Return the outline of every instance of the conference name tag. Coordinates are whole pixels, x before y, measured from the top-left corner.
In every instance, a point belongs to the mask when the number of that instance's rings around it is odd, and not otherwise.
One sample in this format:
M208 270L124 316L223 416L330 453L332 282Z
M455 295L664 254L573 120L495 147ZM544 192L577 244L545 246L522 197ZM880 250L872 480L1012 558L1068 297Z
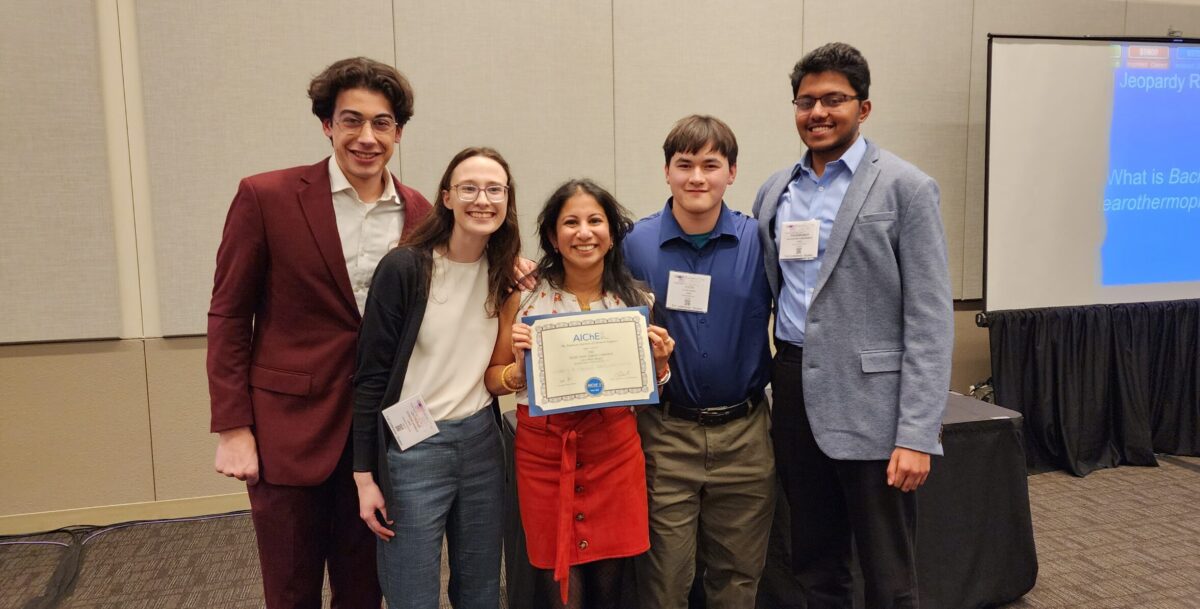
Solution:
M382 411L384 417L402 451L407 449L438 433L437 425L420 395L416 394L408 399L402 400Z
M819 249L820 221L816 219L809 220L784 222L782 226L780 249L780 260L813 260L817 258Z
M667 309L701 313L707 313L710 291L711 277L707 275L670 271L666 304Z

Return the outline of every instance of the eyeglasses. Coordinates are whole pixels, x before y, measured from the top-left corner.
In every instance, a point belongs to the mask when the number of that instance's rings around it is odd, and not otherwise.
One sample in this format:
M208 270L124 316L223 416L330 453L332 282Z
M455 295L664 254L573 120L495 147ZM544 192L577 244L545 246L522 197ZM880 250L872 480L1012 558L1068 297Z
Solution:
M506 185L492 184L482 188L474 184L467 183L451 186L456 192L459 200L464 203L471 203L476 201L480 192L484 192L487 200L493 203L501 203L506 201L509 189Z
M833 109L849 101L859 99L859 97L848 95L841 93L830 93L817 98L805 96L794 99L791 102L797 111L805 112L810 111L815 107L818 102L826 109Z
M364 125L370 123L373 132L386 135L393 133L397 127L397 123L391 116L380 116L367 120L360 116L352 115L345 115L336 119L335 123L348 132L355 133L360 132Z

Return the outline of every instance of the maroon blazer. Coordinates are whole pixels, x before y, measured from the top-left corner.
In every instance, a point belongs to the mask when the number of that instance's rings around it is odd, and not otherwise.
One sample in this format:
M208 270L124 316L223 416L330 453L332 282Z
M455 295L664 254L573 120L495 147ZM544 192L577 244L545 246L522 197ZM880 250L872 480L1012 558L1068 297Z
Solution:
M207 367L211 402L211 432L215 432L252 425L258 448L261 476L271 484L305 486L320 484L331 474L346 446L350 428L357 333L361 319L351 287L334 214L327 159L316 164L265 173L243 179L229 210L217 256L213 294L208 317ZM395 181L404 209L403 234L408 235L432 209L422 194Z

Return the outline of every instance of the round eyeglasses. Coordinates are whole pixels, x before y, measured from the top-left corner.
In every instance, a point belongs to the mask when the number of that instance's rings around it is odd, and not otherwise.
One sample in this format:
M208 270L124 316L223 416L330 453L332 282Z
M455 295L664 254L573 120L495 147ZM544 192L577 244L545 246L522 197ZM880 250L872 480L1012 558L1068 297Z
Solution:
M492 203L502 203L506 201L508 195L509 187L504 185L492 184L483 187L470 183L464 183L452 186L452 189L456 191L458 199L464 203L471 203L476 201L481 191L484 193L487 200Z
M378 116L372 119L368 120L360 116L352 115L346 115L338 118L334 121L337 125L347 132L356 134L360 132L366 124L370 124L373 132L385 135L393 133L397 128L397 123L391 116Z

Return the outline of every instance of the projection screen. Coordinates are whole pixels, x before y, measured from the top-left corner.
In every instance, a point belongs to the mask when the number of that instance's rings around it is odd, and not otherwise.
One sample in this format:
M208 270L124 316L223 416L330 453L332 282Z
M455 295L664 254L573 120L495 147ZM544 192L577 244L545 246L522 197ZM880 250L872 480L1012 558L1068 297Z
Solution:
M987 151L985 201L985 307L988 311L1200 298L1200 40L1037 38L993 35L989 39Z

